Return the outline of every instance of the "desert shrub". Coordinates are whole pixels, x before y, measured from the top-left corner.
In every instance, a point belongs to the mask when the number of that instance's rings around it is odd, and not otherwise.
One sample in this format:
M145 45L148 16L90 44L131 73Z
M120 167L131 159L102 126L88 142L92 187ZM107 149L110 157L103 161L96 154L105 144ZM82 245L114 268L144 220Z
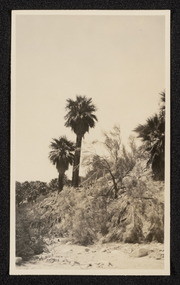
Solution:
M109 205L108 210L109 214L108 227L108 233L105 239L107 242L118 241L133 243L139 242L143 239L142 226L142 222L137 213L137 206L135 202L132 197L128 196L127 194L123 194L120 198Z
M31 239L29 235L28 228L28 223L27 218L24 217L19 215L19 212L16 219L16 256L19 256L26 260L31 257L34 253L33 249L31 247Z
M72 188L67 188L61 192L57 199L57 203L56 207L58 207L60 220L53 226L53 230L56 235L67 236L71 237L73 242L85 245L93 243L97 239L98 233L103 235L106 231L106 199L100 195L98 198L97 193L93 197L93 191L95 194L95 190L92 186L87 189L84 188L81 192L77 192Z
M86 212L84 208L79 208L81 209L77 210L75 216L73 220L72 237L74 242L82 245L86 245L91 244L93 243L96 236L96 234L95 230L92 226L92 221L93 217L91 212L87 211Z
M27 260L35 254L39 254L42 253L45 245L42 237L40 234L39 230L35 229L37 228L32 229L31 226L32 221L28 215L27 216L26 211L23 206L23 208L17 210L16 215L16 256L22 257L24 259L22 260Z
M26 181L22 183L18 182L16 182L16 202L17 206L24 203L25 201L29 203L34 203L39 197L41 195L45 196L46 195L49 193L49 188L47 184L47 183L39 181L29 181L31 182Z
M161 243L165 242L164 241L164 204L158 201L159 200L154 200L151 207L152 209L147 212L147 220L148 220L150 225L146 234L145 239L145 240L149 242L153 241L157 241Z
M64 187L63 191L59 195L55 194L48 197L42 201L37 205L32 206L28 208L28 214L33 220L30 225L30 229L39 229L39 233L44 236L48 236L53 238L53 236L60 237L68 237L74 242L80 244L90 244L94 242L98 239L99 235L103 235L107 233L106 221L107 215L107 203L106 199L102 194L101 189L94 187L83 188L79 188L79 190L69 187Z
M43 250L43 241L42 237L49 237L51 240L54 237L68 237L72 242L83 245L91 244L103 238L105 242L114 242L118 241L132 243L139 243L145 241L149 242L154 241L163 242L164 229L163 188L164 190L163 182L154 181L149 174L145 177L148 170L143 171L138 164L138 169L134 169L124 180L124 188L120 192L117 199L111 198L111 187L107 183L103 186L98 180L91 186L83 186L76 189L65 186L63 190L58 194L54 192L50 194L45 198L31 205L27 204L23 206L18 207L18 210L26 210L26 215L20 215L21 220L26 219L24 222L20 221L19 234L19 244L17 248L21 247L20 235L25 243L26 254L28 248L29 255L38 253ZM137 177L136 170L139 172Z
M123 184L125 188L122 194L117 199L108 204L108 220L107 224L108 232L105 239L106 242L113 241L120 241L124 242L135 243L145 241L151 242L152 241L163 242L164 238L164 205L162 195L164 187L162 182L158 182L153 180L149 174L145 180L144 175L142 168L138 165L138 169L134 169L132 173L123 179ZM137 179L136 171L142 175L144 181L142 181L140 175ZM146 168L145 170L146 174L148 171ZM143 168L145 166L142 164Z

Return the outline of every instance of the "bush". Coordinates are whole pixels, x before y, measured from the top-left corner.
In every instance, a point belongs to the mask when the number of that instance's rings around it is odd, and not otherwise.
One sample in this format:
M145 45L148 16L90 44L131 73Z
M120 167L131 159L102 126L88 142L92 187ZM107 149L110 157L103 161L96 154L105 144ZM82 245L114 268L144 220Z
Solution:
M28 217L26 213L26 209L24 207L22 208L17 210L16 213L16 256L22 257L24 259L22 260L27 260L35 254L39 254L43 252L45 246L42 237L37 229L32 229L31 226L32 220Z
M45 196L46 195L49 193L49 188L47 184L47 183L39 181L32 181L30 182L26 181L22 183L16 181L16 205L19 206L24 203L26 202L30 203L28 202L34 203L40 196L41 195Z
M56 221L53 226L51 232L56 235L72 238L73 242L78 243L83 245L92 244L96 240L98 235L101 234L103 235L106 230L105 228L106 220L106 201L104 197L100 196L98 197L97 193L93 197L93 193L95 194L94 188L82 189L82 192L78 191L73 188L66 188L61 192L57 198L56 203L53 207L52 214L52 220ZM58 209L58 218L55 218L55 209Z
M91 244L99 238L99 235L103 235L107 233L106 219L107 217L107 203L106 199L102 194L101 189L93 187L75 189L70 187L64 187L63 191L57 195L57 193L53 194L40 202L30 206L26 205L26 210L28 214L28 219L31 220L30 234L32 230L32 237L37 229L42 236L57 237L68 237L75 243L84 245Z
M107 223L108 233L105 238L105 242L118 241L133 243L141 242L145 241L150 242L152 241L163 242L164 238L164 205L163 201L164 183L160 181L154 181L148 169L145 167L146 163L142 160L137 163L136 166L130 174L123 179L123 192L120 191L121 195L115 200L108 205L108 225Z
M163 196L164 182L153 181L147 169L143 171L140 166L141 162L139 162L138 169L134 169L123 181L123 191L119 191L119 196L113 200L111 188L107 185L102 187L102 183L94 183L93 186L74 188L65 186L63 190L58 194L55 192L40 201L39 199L33 204L20 205L17 209L17 255L27 259L34 254L38 254L43 251L44 245L42 237L48 237L52 239L55 237L64 237L69 238L72 242L83 245L91 244L101 239L107 242L114 242L118 241L132 243L150 242L153 241L163 242L164 236L164 211ZM137 176L136 171L142 174Z

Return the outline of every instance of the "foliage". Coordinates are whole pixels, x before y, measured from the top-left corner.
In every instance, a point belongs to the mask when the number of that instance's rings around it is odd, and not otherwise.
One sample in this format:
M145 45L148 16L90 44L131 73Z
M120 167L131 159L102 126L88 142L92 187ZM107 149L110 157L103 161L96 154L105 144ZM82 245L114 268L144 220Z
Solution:
M58 171L59 172L63 172L67 170L69 166L69 164L72 164L73 162L74 155L73 154L74 148L74 144L70 141L64 136L65 137L60 137L58 141L58 139L53 139L50 146L52 148L52 152L51 150L49 156L51 162L55 165Z
M163 242L164 238L164 181L154 181L151 176L151 170L146 165L146 159L142 158L138 158L134 167L122 180L122 189L120 187L117 200L108 193L111 188L107 183L99 182L100 178L95 181L93 185L86 185L79 187L76 192L72 187L65 186L58 196L56 192L51 192L42 200L38 200L33 204L21 204L17 209L17 254L25 259L32 255L43 250L43 238L49 237L53 240L53 237L66 237L74 243L85 245L91 244L101 240L103 242L114 242L118 241L132 243L149 242L154 241Z
M140 125L136 127L134 131L138 133L138 137L141 138L144 145L150 156L148 163L152 164L152 169L154 174L154 178L157 179L164 179L164 162L165 140L165 104L164 106L165 98L165 92L161 93L161 102L162 102L159 113L147 119L145 124L144 125L140 124Z
M164 228L164 213L163 202L161 199L163 192L163 182L158 182L154 181L145 172L144 175L150 180L143 181L143 176L137 179L133 173L126 177L126 184L123 178L125 190L119 194L118 198L114 200L108 194L109 186L103 187L98 184L98 180L91 186L78 187L76 192L72 187L65 187L57 196L57 193L49 193L48 197L42 200L37 202L31 206L20 206L18 209L22 211L21 220L18 222L21 223L21 228L25 228L22 219L28 219L28 224L25 220L26 230L20 233L24 238L28 238L29 232L32 238L35 234L41 237L66 237L74 243L85 245L91 244L101 240L104 242L118 241L134 243L139 242L154 241L163 242Z
M108 233L103 240L106 242L117 241L117 240L125 242L133 243L148 242L154 241L163 242L164 238L164 205L160 198L163 192L160 192L160 184L156 184L152 180L144 182L140 179L138 179L134 176L129 176L126 182L125 187L126 191L123 191L118 200L116 200L110 204L108 210L109 214L108 225Z
M135 155L136 147L133 140L131 138L131 144L134 152L128 152L125 147L121 142L120 127L115 125L112 130L112 131L108 133L104 133L104 138L103 145L107 151L107 155L88 154L84 159L84 164L89 166L89 170L86 176L87 181L94 180L94 181L101 177L106 177L107 179L112 181L113 187L115 193L113 198L117 198L118 194L119 187L121 187L123 177L127 175L127 173L131 171L135 164Z
M16 186L15 184L16 192L16 202L17 206L19 206L26 201L27 202L35 202L38 197L42 194L43 195L48 195L46 194L50 191L46 182L36 181L29 181L31 182L26 181L22 183L16 181Z
M59 186L59 190L60 192L63 188L64 184L64 175L66 170L68 170L69 166L73 164L74 156L74 149L75 151L74 143L73 143L70 141L64 136L65 137L60 137L58 141L58 139L53 139L50 146L52 150L51 150L49 154L49 158L53 165L55 165L59 174L59 181L58 179Z
M116 125L115 125L111 131L109 133L105 132L104 131L104 135L105 139L103 143L106 148L107 149L111 159L113 161L115 169L117 166L118 160L121 155L122 143L121 138L121 134L120 127Z
M123 144L122 149L121 157L118 158L117 163L117 172L116 176L118 177L118 181L122 184L122 179L132 170L135 165L136 160L134 159L136 158L134 154L135 153L129 152L127 151L124 145Z
M49 187L51 190L52 191L58 190L58 180L59 179L56 178L52 179L49 183Z
M85 96L76 96L76 100L68 99L67 100L66 110L68 111L68 112L65 117L66 122L65 123L65 127L70 127L75 134L80 136L83 137L86 132L89 132L89 128L93 128L95 125L95 121L97 121L97 117L94 114L95 110L96 112L96 108L92 102L92 98L88 98Z
M16 256L19 256L23 258L23 260L27 260L34 255L42 253L45 247L45 242L44 244L43 238L41 234L37 228L32 228L31 225L34 219L34 217L30 218L27 214L26 209L23 207L17 209L16 214Z
M70 236L73 242L85 245L93 243L97 240L97 235L102 233L103 229L103 225L105 225L106 217L105 212L106 214L106 201L100 196L96 193L96 196L93 197L91 192L93 189L88 188L84 188L82 192L74 192L72 188L66 189L66 192L63 191L58 199L57 204L61 205L60 210L61 222L59 225L59 232L65 236ZM78 202L81 201L81 203Z
M51 180L48 185L50 191L53 191L51 192L58 190L59 185L58 184L58 180L59 179L55 178ZM70 186L71 182L66 175L67 174L64 174L63 183L64 185L69 186Z

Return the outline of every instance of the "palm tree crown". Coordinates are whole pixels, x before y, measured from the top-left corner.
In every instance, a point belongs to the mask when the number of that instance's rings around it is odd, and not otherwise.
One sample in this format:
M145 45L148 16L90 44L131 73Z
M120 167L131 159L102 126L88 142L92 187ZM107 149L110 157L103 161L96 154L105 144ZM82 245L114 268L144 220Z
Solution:
M93 128L95 125L95 121L97 121L97 117L93 114L96 110L96 108L92 102L92 98L88 98L85 96L76 96L76 100L74 102L71 98L67 100L66 110L68 110L68 112L65 117L66 123L65 121L65 126L67 127L71 127L71 129L76 133L74 134L80 135L82 138L86 132L89 132L89 128Z
M56 165L57 170L60 171L61 171L61 169L66 171L68 168L70 163L70 165L72 165L74 157L73 150L74 152L74 143L73 143L70 141L64 136L57 139L53 139L53 140L50 145L50 146L52 149L49 154L49 158L53 165Z
M154 173L155 178L162 179L164 179L164 162L165 140L165 104L164 106L165 100L165 92L163 92L159 95L161 95L161 102L162 102L159 113L147 119L145 124L137 126L134 131L138 133L138 137L141 138L144 144L146 149L149 153L150 154L150 158L148 162L152 164L152 169Z
M60 192L63 188L64 175L66 170L68 170L69 165L72 165L74 160L74 152L75 148L74 143L73 143L70 141L64 136L57 139L53 139L53 140L50 145L50 146L52 149L49 154L49 158L53 165L55 165L59 174L59 190Z
M143 139L142 140L142 141L150 143L154 143L157 140L162 140L160 139L164 138L164 133L165 129L164 120L162 120L156 113L154 116L147 119L146 124L142 125L140 125L134 130L139 133L138 137Z

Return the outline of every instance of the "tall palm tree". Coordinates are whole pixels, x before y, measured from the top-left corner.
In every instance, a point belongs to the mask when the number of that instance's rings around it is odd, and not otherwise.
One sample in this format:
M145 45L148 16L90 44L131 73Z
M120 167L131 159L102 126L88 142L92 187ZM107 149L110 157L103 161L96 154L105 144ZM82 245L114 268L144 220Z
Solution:
M52 151L50 151L49 156L49 158L53 165L55 165L59 174L58 182L59 186L58 194L63 188L64 184L64 176L66 171L70 167L68 166L73 164L74 156L74 152L75 148L74 143L73 143L70 141L64 136L63 136L58 139L53 139L53 140L50 145L50 148L52 148Z
M65 123L65 127L69 127L73 130L76 135L76 147L74 160L73 171L72 184L74 187L78 187L79 183L79 170L81 151L82 139L87 131L89 133L89 129L94 127L95 125L95 121L97 121L97 117L93 114L96 110L96 108L94 104L92 104L92 98L88 98L85 96L76 96L76 100L74 100L68 99L67 102L66 109L68 112L65 117L66 122Z

